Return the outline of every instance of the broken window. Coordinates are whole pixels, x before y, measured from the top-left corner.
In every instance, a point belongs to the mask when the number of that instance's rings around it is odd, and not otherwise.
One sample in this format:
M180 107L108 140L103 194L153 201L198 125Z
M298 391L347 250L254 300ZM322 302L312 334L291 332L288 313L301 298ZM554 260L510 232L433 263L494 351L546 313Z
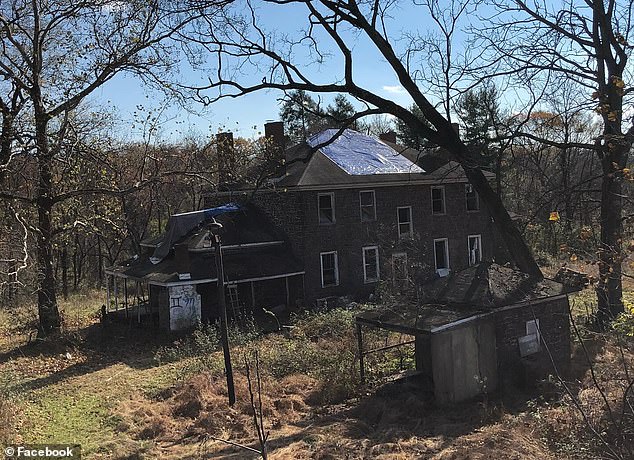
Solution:
M319 220L319 224L330 224L335 223L334 197L334 193L320 193L318 196Z
M364 281L366 283L375 282L379 280L379 261L378 246L373 246L371 247L364 247L363 250Z
M413 235L412 212L411 206L406 207L397 207L398 230L399 237L410 237Z
M471 184L465 184L465 188L466 210L470 212L479 210L479 198L477 193Z
M469 235L468 238L469 260L469 267L477 264L482 261L481 239L481 235Z
M339 283L338 262L337 251L330 252L320 253L321 263L321 269L322 287L337 286Z
M446 210L445 205L445 189L443 186L431 187L432 211L433 214L445 214Z
M375 195L374 190L370 190L366 191L359 191L360 204L361 222L372 221L376 220Z
M435 268L437 273L441 276L446 276L449 272L449 260L448 239L444 238L440 239L434 239L434 248Z

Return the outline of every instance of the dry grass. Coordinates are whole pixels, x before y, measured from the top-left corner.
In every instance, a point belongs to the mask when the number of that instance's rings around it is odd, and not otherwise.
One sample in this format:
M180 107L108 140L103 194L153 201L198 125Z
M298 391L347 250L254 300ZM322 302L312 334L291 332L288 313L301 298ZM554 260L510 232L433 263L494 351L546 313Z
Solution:
M322 316L302 317L289 335L269 334L250 343L261 351L263 376L263 402L266 428L270 431L270 459L412 459L564 458L595 459L601 452L579 414L565 397L529 401L519 396L438 408L419 387L406 382L376 385L385 374L397 370L403 359L394 353L369 362L375 385L361 387L357 379L356 344L349 312L334 311ZM28 325L16 326L13 316L7 330L7 316L0 312L0 339L9 350L0 361L0 374L13 376L5 387L12 398L0 398L0 435L25 442L82 442L86 458L242 459L251 457L240 450L208 437L229 439L257 448L242 358L243 349L234 348L237 404L229 408L218 351L196 358L182 357L161 366L153 359L158 348L166 344L138 330L113 329L108 335L93 325L100 301L78 298L76 304L65 305L65 323L71 339L52 345L16 348L17 344L26 344ZM588 333L589 348L599 382L615 412L622 410L624 370L618 342ZM612 443L615 439L601 395L596 391L582 353L577 353L570 385L592 423ZM377 345L401 338L376 336ZM629 350L625 358L630 370L634 364ZM202 365L207 371L191 373Z

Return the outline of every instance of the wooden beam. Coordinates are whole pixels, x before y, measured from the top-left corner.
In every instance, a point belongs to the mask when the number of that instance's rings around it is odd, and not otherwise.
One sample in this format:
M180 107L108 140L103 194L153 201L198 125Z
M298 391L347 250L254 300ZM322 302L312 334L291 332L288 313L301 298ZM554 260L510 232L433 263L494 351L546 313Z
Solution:
M108 313L109 312L111 307L110 304L111 298L110 300L111 295L110 290L110 275L106 274L106 313Z

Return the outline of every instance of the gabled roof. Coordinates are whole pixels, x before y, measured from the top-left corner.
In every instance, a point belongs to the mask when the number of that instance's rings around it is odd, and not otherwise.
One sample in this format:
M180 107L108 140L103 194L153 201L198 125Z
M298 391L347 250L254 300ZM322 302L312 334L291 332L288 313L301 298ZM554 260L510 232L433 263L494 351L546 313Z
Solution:
M491 309L531 301L562 295L568 292L564 285L555 281L547 279L536 279L525 273L515 269L488 262L483 262L479 264L432 281L423 286L422 298L426 302L456 307L465 306L486 309Z

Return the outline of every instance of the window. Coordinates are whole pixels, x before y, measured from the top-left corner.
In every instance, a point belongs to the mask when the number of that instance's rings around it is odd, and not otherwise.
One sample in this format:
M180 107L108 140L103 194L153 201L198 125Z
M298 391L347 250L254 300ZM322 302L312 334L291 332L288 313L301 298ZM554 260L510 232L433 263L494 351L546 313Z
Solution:
M374 189L367 191L359 191L360 206L361 220L363 222L376 220L375 195Z
M481 240L481 235L468 235L469 266L477 265L475 264L480 263L482 259Z
M334 195L334 193L322 193L318 194L319 221L320 224L331 224L335 223Z
M364 278L364 282L367 283L375 282L379 280L379 267L378 246L374 246L370 247L363 247L363 258Z
M321 263L321 269L322 287L337 286L339 283L338 262L337 253L338 252L334 251L332 252L320 253Z
M431 187L432 210L432 214L445 214L446 211L445 206L445 188L441 186L437 187Z
M434 252L435 264L436 272L441 276L446 276L449 272L449 259L448 240L445 238L441 239L434 239Z
M410 237L413 235L412 212L412 207L397 207L398 231L399 237Z
M477 193L471 184L465 184L465 191L466 209L468 212L479 211L479 197Z
M393 278L395 283L399 282L406 281L408 277L407 253L393 253L392 256Z

